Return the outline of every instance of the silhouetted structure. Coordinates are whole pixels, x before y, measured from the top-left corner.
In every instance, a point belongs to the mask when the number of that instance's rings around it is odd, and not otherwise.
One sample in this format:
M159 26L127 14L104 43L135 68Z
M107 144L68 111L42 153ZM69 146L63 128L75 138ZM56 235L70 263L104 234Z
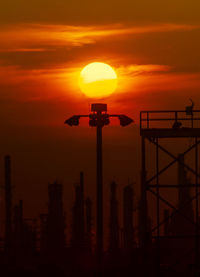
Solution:
M63 207L63 188L62 184L58 184L57 182L52 183L54 184L49 184L48 187L48 206L47 227L47 248L49 252L55 253L64 249L65 245L65 217Z
M130 251L133 249L134 243L134 235L133 216L133 186L130 184L125 187L123 191L123 245L126 250Z
M81 249L79 248L84 248L85 244L85 229L84 210L84 179L83 172L81 172L80 175L80 184L75 185L75 199L74 204L72 210L72 231L71 244L72 246Z
M14 205L14 214L13 219L14 217L13 224L13 248L15 255L19 258L17 259L22 258L21 256L29 255L33 256L36 251L36 231L33 226L25 222L23 215L23 202L24 201L20 200L18 205Z
M21 199L12 209L12 193L10 156L5 156L5 229L4 248L0 249L0 263L2 276L41 276L50 275L62 277L67 276L146 276L150 275L171 277L180 276L184 277L193 276L199 276L199 237L200 233L199 226L200 222L199 211L199 153L198 149L200 133L200 128L194 123L200 121L200 117L196 117L195 113L200 111L194 111L192 106L183 111L171 111L161 112L164 116L160 128L151 127L152 121L159 122L160 118L157 111L141 113L142 159L141 182L141 195L138 212L139 219L138 226L133 225L135 217L133 187L131 183L123 189L123 208L122 217L123 221L122 236L119 238L119 215L117 195L117 185L114 181L110 185L110 214L108 227L109 231L109 238L108 249L104 249L104 255L96 255L96 246L99 254L103 249L103 214L100 213L97 229L96 244L93 239L92 201L88 198L84 199L84 177L81 171L80 176L80 182L75 187L75 199L72 214L71 239L69 248L65 241L65 214L63 208L63 186L57 182L48 185L48 213L40 215L40 229L38 236L40 240L40 247L37 248L37 237L35 220L24 218L23 203ZM174 154L166 149L161 143L161 138L178 138L182 137L194 138L194 143L187 148L182 154ZM155 155L150 156L152 164L155 160L155 171L153 176L147 176L146 145L147 141L155 147ZM177 183L160 184L162 180L166 181L167 178L159 178L161 174L177 162ZM178 200L176 204L172 201L170 194L161 193L161 189L166 189L177 192ZM163 167L160 158L161 151L170 156L173 160ZM194 160L193 167L185 163L185 157L193 148ZM96 111L90 115L90 125L96 126L99 119ZM147 202L147 191L155 196L156 204L151 207ZM101 119L107 126L109 118L106 112L101 114ZM101 213L102 195L100 190L100 198L97 205ZM149 216L156 206L156 213L150 218ZM188 178L188 173L192 173L194 178ZM189 122L190 126L185 127L185 122ZM103 107L100 105L96 105L95 109ZM166 207L160 205L161 200ZM98 184L101 188L102 180ZM77 117L74 121L77 125ZM135 231L138 230L138 237Z
M118 202L116 198L116 192L117 184L114 182L113 181L110 185L110 211L109 230L109 250L110 252L114 252L119 250L119 231L118 206Z

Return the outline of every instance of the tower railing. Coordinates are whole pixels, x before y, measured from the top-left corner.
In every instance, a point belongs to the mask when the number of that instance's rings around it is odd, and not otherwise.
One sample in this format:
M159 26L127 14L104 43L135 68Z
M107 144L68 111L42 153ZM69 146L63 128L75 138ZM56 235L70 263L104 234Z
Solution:
M161 128L200 128L200 110L162 110L164 111L158 110L154 110L150 111L141 111L140 114L140 129ZM173 125L175 124L174 123L180 123L178 124Z

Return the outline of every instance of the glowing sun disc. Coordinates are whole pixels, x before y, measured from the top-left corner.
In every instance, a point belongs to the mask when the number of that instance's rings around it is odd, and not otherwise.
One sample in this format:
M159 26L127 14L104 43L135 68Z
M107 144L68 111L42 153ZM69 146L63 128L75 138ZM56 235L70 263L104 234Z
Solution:
M87 97L94 98L100 98L105 97L110 95L116 90L117 86L117 76L113 68L109 65L104 63L98 62L94 62L89 64L83 68L80 74L79 82L79 86L81 90Z

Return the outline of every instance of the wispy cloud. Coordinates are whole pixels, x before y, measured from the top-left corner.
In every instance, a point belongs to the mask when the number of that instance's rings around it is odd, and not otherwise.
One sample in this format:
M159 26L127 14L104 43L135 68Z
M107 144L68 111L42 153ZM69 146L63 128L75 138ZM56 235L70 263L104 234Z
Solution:
M6 52L4 53L9 52L7 53L12 52L41 52L48 51L48 49L44 48L10 48L6 49L0 49L0 52Z
M53 68L45 69L39 69L35 70L25 69L15 66L0 66L0 84L7 84L11 83L16 84L22 83L26 80L33 81L39 79L52 80L52 78L59 81L68 79L68 80L76 78L81 70L81 68L77 67L63 68L59 68L51 69ZM163 65L137 65L131 64L133 65L121 66L115 68L115 69L119 78L124 79L131 79L141 75L143 76L147 74L154 74L162 72L170 72L171 67Z
M25 101L34 101L53 97L57 97L59 95L66 95L66 91L69 98L72 94L73 98L80 96L80 90L77 82L80 70L82 69L78 67L39 69L35 70L25 69L15 66L0 66L0 87L7 89L2 89L0 93L0 98L16 98L17 96L18 101L21 97ZM140 86L141 80L144 80L144 78L148 78L149 74L154 80L154 75L161 74L170 71L170 67L161 65L129 65L125 66L120 66L115 68L117 73L119 82L118 89L118 93L122 93L129 91L131 86ZM13 91L13 87L15 92L11 93ZM9 89L9 95L7 92Z
M78 47L88 44L94 44L98 41L102 39L108 38L112 38L116 36L124 36L129 35L150 33L167 32L189 31L197 29L200 29L199 25L171 24L162 24L143 26L135 26L131 25L125 26L119 24L111 25L87 26L52 25L32 24L27 24L23 25L13 26L8 25L4 29L0 31L1 42L0 51L33 52L39 51L43 51L48 50L44 46L55 46Z
M142 75L150 73L167 72L168 72L172 69L171 68L170 66L162 65L151 64L143 65L137 65L131 64L133 65L121 66L117 69L117 71L120 76L130 76L134 77L138 75Z

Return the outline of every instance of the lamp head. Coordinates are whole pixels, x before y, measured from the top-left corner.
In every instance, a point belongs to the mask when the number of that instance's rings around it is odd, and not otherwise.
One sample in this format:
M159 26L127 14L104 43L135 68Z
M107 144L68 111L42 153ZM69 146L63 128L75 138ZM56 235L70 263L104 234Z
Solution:
M102 115L102 120L103 126L108 125L110 124L109 115L105 113L105 114Z
M106 113L101 114L101 117L99 122L98 117L96 113L91 113L93 114L89 114L89 126L93 127L97 127L98 124L102 127L106 125L109 125L110 121L109 119L109 115Z
M64 123L69 125L70 126L78 126L79 125L79 121L80 117L81 116L75 115L71 117L64 122Z
M95 103L91 105L91 111L94 112L107 112L107 104L97 103Z
M125 115L119 115L118 117L120 121L120 125L123 127L124 127L134 122L134 120L133 120L129 117Z

